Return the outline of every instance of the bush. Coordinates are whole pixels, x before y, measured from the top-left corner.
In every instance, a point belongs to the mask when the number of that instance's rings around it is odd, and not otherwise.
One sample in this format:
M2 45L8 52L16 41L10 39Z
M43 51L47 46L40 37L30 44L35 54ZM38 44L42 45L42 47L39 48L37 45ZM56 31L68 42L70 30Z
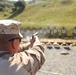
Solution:
M0 11L4 11L4 9L0 7Z

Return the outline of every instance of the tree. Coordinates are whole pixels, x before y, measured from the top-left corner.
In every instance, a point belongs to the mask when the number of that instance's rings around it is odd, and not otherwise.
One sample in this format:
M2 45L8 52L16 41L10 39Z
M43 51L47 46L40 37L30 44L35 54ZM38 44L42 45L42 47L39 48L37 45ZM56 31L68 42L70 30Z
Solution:
M26 5L25 1L24 0L20 0L14 3L14 5L15 8L12 10L15 11L19 9L24 10L24 9Z

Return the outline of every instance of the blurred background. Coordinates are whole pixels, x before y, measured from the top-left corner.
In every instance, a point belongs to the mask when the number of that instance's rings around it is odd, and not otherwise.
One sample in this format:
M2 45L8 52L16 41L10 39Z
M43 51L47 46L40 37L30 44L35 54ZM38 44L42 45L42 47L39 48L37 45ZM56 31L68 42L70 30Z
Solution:
M21 32L23 35L25 39L27 36L30 36L37 31L39 32L39 37L42 38L56 38L71 39L75 39L76 37L76 0L0 0L0 19L10 19L17 20L21 22L22 22L21 31Z

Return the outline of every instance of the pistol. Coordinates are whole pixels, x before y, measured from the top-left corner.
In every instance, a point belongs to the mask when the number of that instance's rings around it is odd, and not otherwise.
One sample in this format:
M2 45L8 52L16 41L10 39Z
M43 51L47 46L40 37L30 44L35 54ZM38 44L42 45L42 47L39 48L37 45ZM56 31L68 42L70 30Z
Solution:
M38 34L38 32L37 32L32 35L33 36L37 36Z

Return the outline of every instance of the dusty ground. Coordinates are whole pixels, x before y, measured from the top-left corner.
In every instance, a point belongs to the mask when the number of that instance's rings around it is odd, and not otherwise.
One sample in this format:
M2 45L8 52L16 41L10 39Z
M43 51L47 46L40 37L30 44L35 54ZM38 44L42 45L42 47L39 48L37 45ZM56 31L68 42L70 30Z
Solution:
M50 46L52 47L48 46L45 45L46 50L45 48L45 50L46 60L44 64L40 70L38 71L36 75L76 75L76 46L72 46L66 47L65 48L62 46L56 47L55 49L55 46ZM63 53L67 53L67 55L61 55L62 51Z

